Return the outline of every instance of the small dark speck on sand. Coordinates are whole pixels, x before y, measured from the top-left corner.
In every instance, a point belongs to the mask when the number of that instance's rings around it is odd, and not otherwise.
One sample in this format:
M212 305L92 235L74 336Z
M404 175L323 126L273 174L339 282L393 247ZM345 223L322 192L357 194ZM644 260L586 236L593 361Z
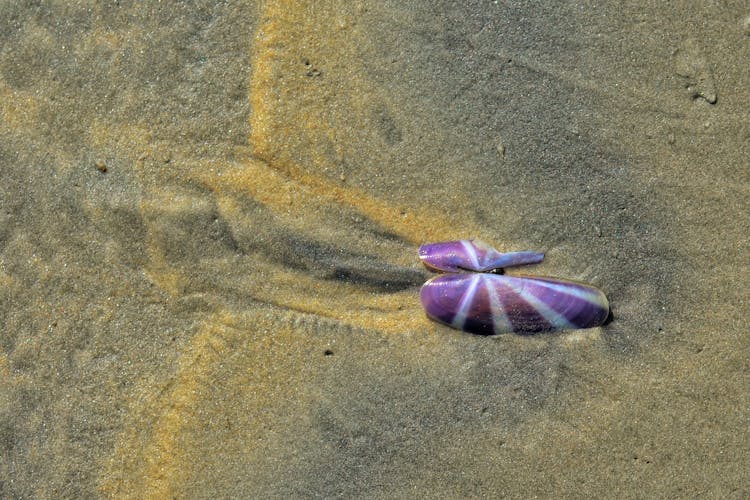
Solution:
M95 162L95 166L98 171L102 173L106 173L107 171L107 165L105 161L103 160L98 160Z

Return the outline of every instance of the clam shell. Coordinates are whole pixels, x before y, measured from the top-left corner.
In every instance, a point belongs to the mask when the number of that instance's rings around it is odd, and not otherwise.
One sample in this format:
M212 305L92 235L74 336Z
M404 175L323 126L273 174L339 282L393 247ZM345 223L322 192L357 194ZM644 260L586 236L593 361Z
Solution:
M419 249L419 256L424 265L431 269L440 271L453 272L468 270L478 272L486 272L507 267L538 263L543 260L545 254L529 251L519 252L501 253L488 244L480 240L458 240L454 241L424 244Z
M435 320L451 327L473 333L488 335L510 332L528 334L560 330L596 327L604 323L609 313L609 305L606 296L596 288L575 282L540 277L512 276L482 273L440 275L424 283L420 293L421 302L428 316Z

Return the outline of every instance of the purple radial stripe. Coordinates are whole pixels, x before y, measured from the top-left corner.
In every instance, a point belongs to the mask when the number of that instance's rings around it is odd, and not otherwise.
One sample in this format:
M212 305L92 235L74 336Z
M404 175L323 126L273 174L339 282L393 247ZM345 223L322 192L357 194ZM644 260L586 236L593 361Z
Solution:
M571 324L571 328L587 328L601 325L606 319L609 313L609 304L605 294L593 287L574 282L558 280L550 278L520 277L516 279L525 280L526 286L530 293L541 300L556 312L561 315Z
M497 328L497 324L506 321L502 307L496 309L495 305L501 305L493 287L488 286L487 275L483 274L456 275L458 276L469 276L468 280L476 285L471 288L471 298L467 292L464 296L464 301L469 303L464 308L464 316L462 330L485 335L491 335L496 333ZM456 327L455 321L451 326ZM460 283L457 279L454 283Z
M602 324L608 315L608 303L603 293L596 289L576 283L544 278L520 277L486 274L453 274L439 276L428 281L422 288L420 295L423 306L428 316L449 326L474 333L487 334L513 332L524 334L567 329L593 327Z
M496 290L505 313L510 321L511 331L523 334L558 330L572 327L563 317L551 310L547 304L526 292L526 283L511 276L487 275L488 285Z
M473 240L459 240L464 250L463 255L467 261L462 265L457 266L467 269L477 271L481 270L482 266L480 262L480 252L482 253L481 258L484 259L486 258L487 249L492 249L489 247L486 248L476 245Z
M427 315L433 319L450 326L452 325L456 317L466 291L466 286L452 282L458 278L465 282L467 275L452 275L442 275L428 280L422 287L420 291L420 299L423 307Z
M485 280L484 284L487 290L489 296L490 306L492 312L493 322L493 333L496 334L513 331L513 325L510 319L506 313L497 290L496 287L492 286L492 281Z
M576 328L564 315L555 310L553 303L548 303L548 298L538 296L539 289L533 281L527 279L508 276L499 276L491 281L495 287L505 291L503 304L506 308L514 312L513 330L519 333L531 333Z
M458 305L457 310L450 325L458 329L464 329L467 319L473 316L474 314L472 310L475 304L480 300L476 295L477 288L480 281L479 275L469 275L468 282Z
M420 297L424 310L430 318L457 329L490 335L494 333L490 309L489 311L486 288L478 286L482 275L474 274L448 274L429 279L423 286L420 292Z

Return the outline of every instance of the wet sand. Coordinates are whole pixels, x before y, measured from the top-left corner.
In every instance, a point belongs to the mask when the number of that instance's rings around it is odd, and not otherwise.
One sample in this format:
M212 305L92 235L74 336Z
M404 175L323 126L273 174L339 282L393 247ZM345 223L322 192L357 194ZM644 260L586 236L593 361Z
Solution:
M747 318L750 126L747 119L750 10L743 6L617 6L591 2L530 6L522 2L323 2L310 4L282 1L185 5L0 5L0 456L0 497L479 497L640 496L745 498L750 484L750 344ZM428 278L415 253L422 242L475 237L506 250L543 250L547 259L528 273L584 281L606 291L614 318L601 328L532 336L477 337L429 322L418 303L419 286Z

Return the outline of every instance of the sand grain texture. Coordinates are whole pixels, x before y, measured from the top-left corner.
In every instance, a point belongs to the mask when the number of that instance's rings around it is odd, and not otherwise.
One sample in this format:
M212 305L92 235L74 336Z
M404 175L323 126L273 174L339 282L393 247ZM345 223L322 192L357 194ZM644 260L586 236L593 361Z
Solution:
M750 218L747 7L587 2L529 5L525 2L322 2L88 4L84 3L0 3L0 497L481 497L638 496L743 498L749 496L750 348L747 332ZM415 251L420 242L478 237L506 250L544 250L547 261L527 272L589 282L608 293L614 320L602 328L549 335L479 338L430 323L419 306L418 289L431 273L421 268Z

